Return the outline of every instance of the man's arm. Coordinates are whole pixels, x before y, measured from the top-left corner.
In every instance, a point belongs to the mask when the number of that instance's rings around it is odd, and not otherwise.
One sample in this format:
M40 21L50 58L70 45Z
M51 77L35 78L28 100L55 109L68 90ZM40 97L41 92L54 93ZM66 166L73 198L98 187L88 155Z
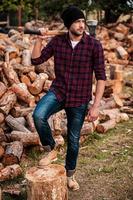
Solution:
M89 108L88 116L88 120L90 121L94 121L98 118L99 112L100 100L101 102L101 100L104 92L106 76L105 70L104 57L103 50L102 46L99 41L96 40L95 42L93 58L94 60L94 68L95 76L97 81L96 85L96 89L94 102L90 109Z
M34 59L40 57L41 53L42 45L42 41L43 39L39 37L36 39L36 40L35 44L33 48L31 58Z
M96 89L94 102L93 104L90 108L88 114L88 121L94 121L98 118L99 112L100 101L101 101L104 91L105 85L105 81L103 80L98 80L96 84Z
M51 39L51 41L46 45L47 46L42 49L42 42L45 37L45 35L47 31L47 28L46 30L42 28L43 30L40 29L42 36L38 36L38 37L35 42L35 44L33 48L31 57L31 61L33 65L37 65L41 64L49 59L53 54L53 46L55 45L54 43L54 39L55 38Z

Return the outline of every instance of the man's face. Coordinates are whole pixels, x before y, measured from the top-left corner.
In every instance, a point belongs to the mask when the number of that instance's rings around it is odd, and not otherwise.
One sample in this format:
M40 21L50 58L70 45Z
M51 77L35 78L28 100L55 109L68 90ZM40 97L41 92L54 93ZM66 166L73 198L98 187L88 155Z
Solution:
M85 19L79 19L74 22L72 24L69 29L69 30L73 35L78 36L83 35L83 33L85 30Z

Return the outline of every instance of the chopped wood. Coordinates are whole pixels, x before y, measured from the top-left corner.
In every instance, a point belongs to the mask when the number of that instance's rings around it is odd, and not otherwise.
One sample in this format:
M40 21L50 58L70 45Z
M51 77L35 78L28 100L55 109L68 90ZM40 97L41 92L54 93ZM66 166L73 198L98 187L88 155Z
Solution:
M33 66L24 66L20 64L15 64L17 65L13 65L14 70L18 72L19 75L31 72L31 71L35 71L35 67Z
M35 127L32 115L32 113L28 113L30 114L26 115L26 120L30 131L32 132L36 132L36 128Z
M48 80L46 80L46 81L43 88L45 90L43 91L48 91L52 83L52 81Z
M42 168L34 167L30 168L26 173L26 178L28 183L27 186L27 190L28 200L40 200L44 199L51 200L55 199L62 200L66 200L68 199L67 188L67 184L66 173L64 167L60 165L55 164L51 164ZM54 187L54 191L53 189Z
M3 146L0 145L0 160L3 156L5 151L4 150Z
M133 114L133 108L126 106L124 106L120 108L120 111L128 114Z
M11 134L6 134L7 137L12 141L20 141L22 142L24 146L39 145L40 143L39 137L37 133L34 133L30 132L32 133L27 132L17 131L12 131Z
M118 46L116 49L116 50L120 56L120 58L124 59L122 60L127 60L128 58L128 53L122 46Z
M56 143L56 147L61 146L63 146L65 142L63 137L61 135L58 135L54 136L54 139Z
M15 106L11 109L11 113L13 117L23 117L27 116L28 113L33 111L33 107L27 107L27 108L19 106Z
M26 75L22 75L20 78L21 82L26 84L28 86L32 85L31 84L30 78Z
M22 142L18 141L13 141L15 142L12 142L6 146L6 149L3 157L2 162L4 165L5 166L9 165L18 164L20 161L23 151L23 146Z
M2 163L1 162L0 165L0 172L4 167Z
M34 107L35 105L35 100L33 95L31 95L27 88L26 84L24 83L20 83L18 84L13 84L11 88L12 91L16 93L14 94L18 95L16 96L25 102L29 104L30 107Z
M25 49L24 51L23 49L22 56L22 64L25 66L30 66L31 64L31 51L29 49Z
M5 118L4 114L2 113L0 113L0 124L2 124L4 122Z
M103 123L99 124L98 124L96 128L97 132L101 133L105 133L106 132L110 129L114 128L116 125L116 120L114 119L110 119L112 120L109 120Z
M8 115L5 119L6 122L9 126L10 127L14 130L19 131L26 132L30 133L30 131L23 125L17 120L12 116L10 115Z
M17 99L15 93L13 91L9 90L5 93L4 94L0 100L0 112L4 113L4 114L8 115L8 114L13 107L16 102Z
M0 81L0 99L5 92L6 92L7 88L2 81L1 83Z
M37 74L33 71L32 71L28 73L28 77L30 78L31 82L34 82L36 80L37 76Z
M5 140L6 142L6 137L2 128L0 128L0 143L4 142Z
M3 70L6 76L6 77L10 84L16 83L20 83L17 73L14 71L13 67L5 62L3 65Z
M22 174L22 170L20 166L18 164L14 164L14 165L7 166L3 169L0 171L0 182L12 179L21 175Z
M28 88L31 94L36 95L40 93L42 91L43 87L43 86L45 82L48 78L48 75L45 73L40 73L37 77L36 79L32 84L31 86L30 84Z

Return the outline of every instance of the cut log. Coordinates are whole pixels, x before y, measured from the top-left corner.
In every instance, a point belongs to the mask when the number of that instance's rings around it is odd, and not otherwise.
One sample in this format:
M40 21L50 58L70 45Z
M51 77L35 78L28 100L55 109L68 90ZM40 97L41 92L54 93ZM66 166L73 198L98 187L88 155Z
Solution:
M32 71L28 73L28 77L30 78L31 82L34 82L36 80L37 76L38 75L34 72Z
M5 119L5 120L9 127L10 126L13 130L25 132L29 132L30 134L30 131L18 121L16 119L10 115L8 115Z
M13 91L9 90L2 96L2 98L0 100L0 111L5 114L7 115L13 107L16 102L17 99L15 93Z
M13 67L5 62L3 65L3 70L5 74L7 79L11 85L14 83L20 83L17 73L14 71Z
M35 67L33 66L24 66L20 64L17 64L13 66L14 70L17 71L17 72L19 75L31 72L31 71L35 71Z
M25 107L17 106L13 106L15 107L11 109L11 113L13 117L24 117L28 115L28 113L32 112L33 111L33 107L23 108Z
M0 160L2 158L4 154L4 150L3 146L0 145Z
M20 161L21 155L22 157L23 150L23 146L22 142L18 141L13 141L15 142L12 142L6 146L6 149L3 157L2 162L4 165L5 166L9 165L18 164Z
M58 135L54 136L54 139L56 143L56 147L61 146L63 146L65 142L63 137L61 135Z
M119 108L123 106L123 102L122 101L117 94L112 94L112 97L108 99L106 99L106 103L104 105L100 106L100 110L114 108Z
M20 79L22 83L24 83L28 86L32 85L31 84L31 82L28 76L26 75L22 75Z
M98 124L96 128L97 132L101 133L105 133L106 132L110 129L114 128L116 125L116 120L114 119L112 119L108 121L101 124Z
M29 113L26 117L27 123L29 128L31 132L36 132L36 130L33 119L32 114L33 113Z
M30 66L31 64L31 51L29 49L25 49L24 51L23 49L22 56L22 64L25 66Z
M55 164L51 164L51 165L41 168L34 167L30 169L26 172L26 177L28 184L27 183L27 188L28 200L67 200L68 198L66 174L64 167L60 165Z
M0 172L4 167L2 163L1 162L0 165Z
M127 35L129 31L129 28L128 27L121 23L119 23L115 28L116 31L124 34L125 35Z
M46 80L46 81L43 88L45 92L46 90L46 93L49 89L52 83L52 81L50 80Z
M15 93L18 97L19 98L25 102L29 104L30 107L34 107L35 105L35 101L34 96L30 94L27 88L26 84L22 83L18 83L20 84L13 84L11 88L14 93L15 91Z
M0 99L4 93L5 93L7 89L5 85L3 84L5 83L0 82Z
M116 48L116 50L118 53L121 59L122 58L123 60L127 60L128 58L128 54L126 50L121 46L120 46Z
M24 146L39 145L40 143L39 137L37 133L31 133L16 131L12 131L11 134L6 134L6 136L7 136L9 140L14 141L20 141L22 142Z
M6 137L2 128L0 128L0 143L4 142L5 140L6 142Z
M128 114L133 114L133 108L127 106L123 106L125 107L120 108L120 111Z
M42 91L43 87L43 86L45 82L48 78L48 75L45 73L40 73L37 77L35 81L34 80L33 84L28 87L29 90L31 94L36 95L40 93Z
M0 78L1 82L3 82L6 87L9 87L9 83L2 69L1 68L0 74Z
M12 179L21 175L22 174L22 170L20 166L18 164L14 164L14 165L7 166L3 169L0 171L0 182Z
M2 113L0 113L0 124L2 124L4 122L5 118L4 114Z

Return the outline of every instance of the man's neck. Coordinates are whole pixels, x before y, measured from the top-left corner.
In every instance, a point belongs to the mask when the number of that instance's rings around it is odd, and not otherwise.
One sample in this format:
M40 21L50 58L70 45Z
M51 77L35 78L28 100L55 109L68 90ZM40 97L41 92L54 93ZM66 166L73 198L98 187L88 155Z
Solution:
M75 41L80 41L83 36L84 35L81 35L77 36L73 34L69 31L69 36L70 40Z

